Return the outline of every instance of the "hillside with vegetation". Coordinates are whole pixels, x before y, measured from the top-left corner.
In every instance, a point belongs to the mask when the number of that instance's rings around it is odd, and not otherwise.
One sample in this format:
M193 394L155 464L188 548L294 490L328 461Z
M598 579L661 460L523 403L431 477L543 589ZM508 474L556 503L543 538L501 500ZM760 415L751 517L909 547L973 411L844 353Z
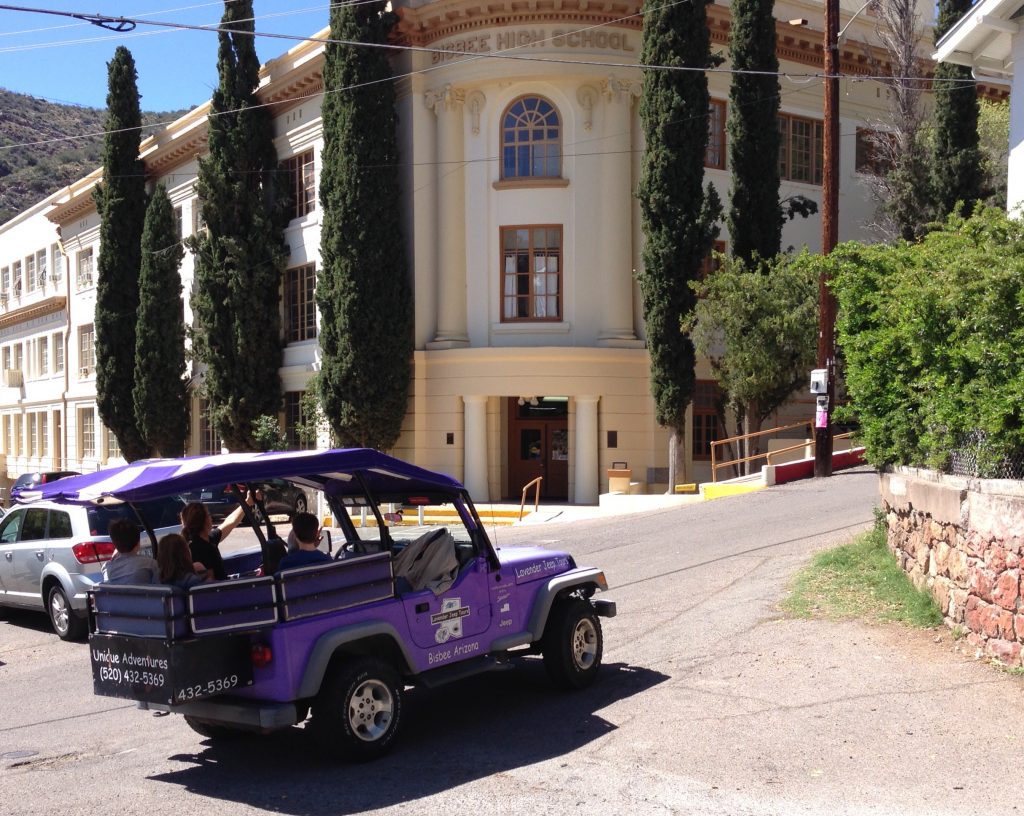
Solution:
M101 165L102 133L106 110L54 103L0 88L0 223L4 223L47 196L97 168ZM159 129L160 125L180 116L183 112L142 114L144 122L153 123L151 131Z

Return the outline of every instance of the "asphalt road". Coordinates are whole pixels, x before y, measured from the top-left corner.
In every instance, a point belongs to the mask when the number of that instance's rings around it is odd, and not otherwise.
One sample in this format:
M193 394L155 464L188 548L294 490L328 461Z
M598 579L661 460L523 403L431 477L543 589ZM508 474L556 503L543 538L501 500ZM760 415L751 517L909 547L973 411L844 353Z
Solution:
M0 615L0 807L5 814L245 814L270 812L309 816L333 814L607 813L664 814L993 814L1023 809L1015 772L1024 731L1023 681L954 652L949 634L919 633L897 627L785 619L776 609L791 576L816 550L840 543L869 526L877 489L875 474L864 471L656 513L498 530L497 545L536 541L573 552L578 562L605 568L620 615L605 622L605 668L593 688L567 696L550 689L539 663L407 697L404 734L392 755L369 765L341 765L312 750L301 729L213 748L175 716L155 717L114 699L92 696L86 645L59 643L40 616L10 613Z

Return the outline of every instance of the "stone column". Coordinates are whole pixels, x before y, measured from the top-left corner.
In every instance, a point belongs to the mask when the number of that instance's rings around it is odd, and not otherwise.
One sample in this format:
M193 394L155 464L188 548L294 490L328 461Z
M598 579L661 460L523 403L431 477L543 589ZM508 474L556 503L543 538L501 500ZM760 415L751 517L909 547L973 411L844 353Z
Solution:
M1010 122L1008 170L1007 189L1007 212L1019 218L1024 214L1019 208L1024 204L1024 76L1016 77L1011 85L1009 118ZM1011 50L1011 59L1014 66L1024 66L1024 32L1013 35Z
M489 501L487 465L487 426L486 415L487 397L479 395L463 396L464 406L464 475L463 482L476 504Z
M437 115L437 130L436 207L438 227L437 243L438 297L436 338L427 348L445 348L468 345L466 292L467 288L465 219L464 92L447 84L442 90L426 92L426 103Z
M631 173L632 143L631 108L635 93L639 91L639 83L610 77L601 84L601 95L605 102L604 137L601 141L603 156L601 193L603 218L600 227L605 295L602 299L603 309L598 337L598 341L636 340L633 326L632 235L632 216L633 194Z
M574 461L575 477L574 502L580 504L595 504L599 501L598 412L598 396L575 396L574 400L575 408L575 428Z

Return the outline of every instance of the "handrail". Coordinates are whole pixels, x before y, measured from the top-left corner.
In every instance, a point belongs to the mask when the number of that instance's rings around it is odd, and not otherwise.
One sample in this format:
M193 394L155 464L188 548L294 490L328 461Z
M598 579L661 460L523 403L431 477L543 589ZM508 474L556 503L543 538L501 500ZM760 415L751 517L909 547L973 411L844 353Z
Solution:
M745 439L779 432L805 426L810 430L811 422L806 421L776 428L733 437L711 443L712 482L717 482L717 469L758 459L765 458L767 464L772 464L772 457L803 448L810 447L814 456L816 439L812 433L806 440L794 445L768 452L759 453L719 463L715 463L715 447L728 444ZM854 431L833 435L833 440L848 439L854 437Z
M802 427L811 428L812 424L809 420L765 430L731 437L721 440L712 441L710 445L711 455L712 482L716 482L718 469L758 459L767 457L767 453L760 453L719 463L716 463L716 448L747 439L778 433Z
M526 495L530 487L536 485L534 508L534 512L537 512L539 505L539 496L540 484L544 476L538 476L525 485L522 489L522 494L519 518L520 522L522 519L525 505Z

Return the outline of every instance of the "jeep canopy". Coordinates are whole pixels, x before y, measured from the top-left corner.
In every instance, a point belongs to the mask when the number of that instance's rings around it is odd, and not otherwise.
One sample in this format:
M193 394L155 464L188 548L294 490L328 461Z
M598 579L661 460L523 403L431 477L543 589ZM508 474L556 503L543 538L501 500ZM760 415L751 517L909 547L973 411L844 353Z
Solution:
M361 499L367 492L378 501L399 501L424 504L438 496L450 498L466 495L463 486L451 477L424 469L370 449L337 449L325 451L301 451L238 453L170 459L151 459L40 485L21 494L20 501L29 502L42 499L74 504L99 504L119 502L139 502L187 492L213 484L246 483L266 479L283 479L324 492L326 496L343 501L347 498Z

